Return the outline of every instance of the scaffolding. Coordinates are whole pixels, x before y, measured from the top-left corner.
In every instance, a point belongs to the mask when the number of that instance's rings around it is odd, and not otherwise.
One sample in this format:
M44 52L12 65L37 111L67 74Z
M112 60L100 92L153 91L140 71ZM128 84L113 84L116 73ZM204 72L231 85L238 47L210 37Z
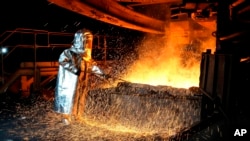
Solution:
M0 35L1 59L1 77L0 93L5 93L10 86L17 80L20 81L20 89L23 94L28 95L32 92L39 91L42 87L55 78L57 74L58 64L57 60L61 52L65 49L71 47L72 42L74 33L56 32L51 32L44 30L30 29L22 28L18 28L14 30L10 30L6 31ZM108 59L107 52L111 49L108 49L107 44L107 36L101 35L95 35L93 44L93 55L99 56L99 60L97 62L105 64L109 61ZM17 62L18 66L15 66L11 72L6 73L6 67L9 67L13 65L10 61L8 63L8 58L12 58ZM58 50L55 54L47 51ZM3 50L4 48L8 51L4 54ZM21 60L24 58L29 58L27 59ZM118 48L111 48L114 49L120 49ZM44 52L38 52L42 50ZM21 51L17 49L22 49ZM48 56L52 55L52 57Z

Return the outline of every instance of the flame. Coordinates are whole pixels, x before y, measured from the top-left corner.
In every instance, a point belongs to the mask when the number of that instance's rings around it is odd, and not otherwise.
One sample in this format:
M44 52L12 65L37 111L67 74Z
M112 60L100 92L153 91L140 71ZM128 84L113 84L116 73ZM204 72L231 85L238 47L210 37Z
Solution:
M149 36L144 39L138 49L139 58L130 66L127 74L122 77L131 82L138 83L154 85L166 85L175 87L180 88L187 88L199 85L200 65L201 54L207 49L214 51L215 47L215 38L213 37L201 42L201 43L198 47L194 47L189 50L187 50L188 45L186 41L190 39L190 32L180 26L174 25L170 31L163 37L155 37ZM188 34L189 36L184 36Z

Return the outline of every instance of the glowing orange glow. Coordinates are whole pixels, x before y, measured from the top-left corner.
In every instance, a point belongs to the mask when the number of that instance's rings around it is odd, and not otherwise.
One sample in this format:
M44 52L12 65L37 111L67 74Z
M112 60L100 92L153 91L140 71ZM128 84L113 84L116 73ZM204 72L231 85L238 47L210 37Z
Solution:
M85 51L85 55L84 53L83 59L86 61L90 61L92 59L91 54L91 50L93 49L86 48Z
M86 37L86 41L85 45L84 49L85 47L85 53L83 57L83 58L85 61L89 61L93 58L91 57L92 55L92 46L93 36L90 34L89 33Z
M213 52L215 48L215 38L212 36L205 40L200 42L199 46L187 48L188 44L191 44L195 37L191 38L191 32L185 24L180 25L172 24L171 28L165 36L160 38L156 37L148 36L141 44L138 51L139 53L139 59L137 60L130 66L128 74L122 77L130 82L157 85L166 85L175 87L180 88L188 88L192 86L199 86L200 64L200 55L207 49L211 49ZM193 36L197 34L197 31L193 31Z
M154 130L148 131L145 132L143 129L139 129L135 127L129 126L125 126L118 123L115 124L111 122L109 124L96 121L92 120L88 118L85 118L84 121L85 124L89 126L101 128L105 130L110 130L108 131L116 132L120 134L133 134L134 137L149 136L155 134L155 132ZM169 131L165 131L165 136L171 136L177 133L173 130L167 130ZM98 131L97 129L96 134Z
M112 131L120 132L125 133L138 133L137 129L133 129L130 127L126 127L122 125L112 124L106 125L108 124L97 122L99 121L95 121L88 118L85 118L84 120L84 124L85 123L91 126L97 126L97 127L106 129Z

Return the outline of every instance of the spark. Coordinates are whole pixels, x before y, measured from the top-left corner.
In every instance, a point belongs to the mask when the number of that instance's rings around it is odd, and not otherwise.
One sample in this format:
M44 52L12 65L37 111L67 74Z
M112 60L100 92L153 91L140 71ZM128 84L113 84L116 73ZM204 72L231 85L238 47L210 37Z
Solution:
M45 28L48 24L48 22L44 24L44 26Z
M60 116L53 111L53 101L46 101L39 99L32 105L17 105L16 124L15 128L9 130L9 134L16 136L21 136L22 138L48 140L52 140L57 138L64 139L72 139L70 140L82 139L87 141L99 139L102 140L131 140L131 141L145 138L150 139L158 137L167 139L167 138L176 134L182 129L187 127L199 121L199 114L191 114L199 112L200 102L196 102L192 100L184 99L159 98L157 95L153 96L140 96L136 94L138 88L128 89L124 89L121 92L127 91L129 93L124 95L117 90L117 87L113 87L109 88L104 88L94 89L90 91L87 100L85 114L83 115L84 121L81 123L74 122L69 125L64 125ZM154 88L157 93L158 90L166 92L170 95L181 96L187 96L192 93L187 89L183 90L171 87L164 87L160 88L152 86L148 86L149 90Z

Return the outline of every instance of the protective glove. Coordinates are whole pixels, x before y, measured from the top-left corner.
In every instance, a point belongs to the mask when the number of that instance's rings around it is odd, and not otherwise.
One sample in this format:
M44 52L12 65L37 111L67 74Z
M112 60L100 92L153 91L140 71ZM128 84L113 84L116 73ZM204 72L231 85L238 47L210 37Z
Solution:
M80 69L78 69L74 67L72 70L73 73L77 75L80 75L81 72Z

